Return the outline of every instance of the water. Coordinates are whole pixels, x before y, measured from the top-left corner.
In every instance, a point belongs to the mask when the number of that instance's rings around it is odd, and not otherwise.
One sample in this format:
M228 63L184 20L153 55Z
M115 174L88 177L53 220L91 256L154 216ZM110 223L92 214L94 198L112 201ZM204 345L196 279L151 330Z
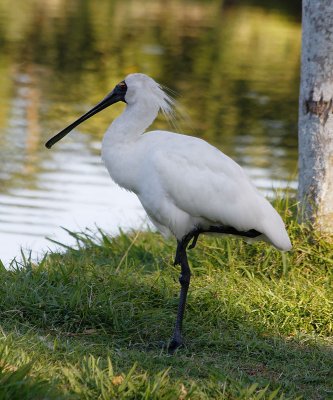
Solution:
M56 246L45 237L70 244L72 239L62 227L78 231L88 228L92 234L100 227L111 233L117 233L118 229L141 228L147 224L145 214L135 196L119 189L110 180L100 160L100 143L107 126L124 106L119 104L89 120L51 150L44 149L45 141L96 103L128 73L139 71L149 74L178 93L178 100L189 116L179 123L179 129L210 141L243 165L260 190L273 196L275 189L289 187L296 190L297 138L297 106L299 75L300 41L299 7L286 2L237 1L145 1L39 0L29 1L17 0L14 8L8 0L0 0L0 258L5 264L20 253L20 248L33 250L34 256ZM161 117L152 127L171 129Z

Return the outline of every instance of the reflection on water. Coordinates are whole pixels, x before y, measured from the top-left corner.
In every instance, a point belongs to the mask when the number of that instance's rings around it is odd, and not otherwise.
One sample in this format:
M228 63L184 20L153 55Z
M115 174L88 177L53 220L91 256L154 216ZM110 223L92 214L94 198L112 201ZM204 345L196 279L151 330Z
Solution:
M0 259L7 261L19 253L19 245L36 250L54 246L44 236L68 242L68 236L59 226L75 230L98 226L115 233L119 227L138 227L145 223L145 214L134 196L117 188L111 181L100 162L100 141L107 126L121 111L124 105L117 105L88 121L51 151L44 148L45 141L97 102L128 73L138 71L147 73L180 94L179 99L191 120L179 123L179 130L205 138L242 164L260 189L271 195L276 188L289 186L295 190L297 138L296 134L300 33L299 8L290 6L289 1L274 2L250 1L148 0L103 0L96 2L89 0L36 0L29 2L17 0L17 7L12 7L9 0L0 0L0 90L2 94L0 104ZM153 127L171 128L160 118Z
M32 249L47 249L52 244L44 238L46 236L67 243L71 242L68 234L60 226L81 231L88 227L94 230L98 226L114 233L118 232L118 227L126 228L143 226L145 222L145 215L135 195L129 194L110 182L110 178L101 163L99 157L88 150L89 146L84 140L66 144L61 144L57 152L52 153L49 159L41 164L37 183L35 188L10 188L0 196L0 220L1 228L0 237L4 238L6 245L1 248L1 258L7 260L18 254L20 245L27 250ZM74 139L78 139L78 134L74 134Z

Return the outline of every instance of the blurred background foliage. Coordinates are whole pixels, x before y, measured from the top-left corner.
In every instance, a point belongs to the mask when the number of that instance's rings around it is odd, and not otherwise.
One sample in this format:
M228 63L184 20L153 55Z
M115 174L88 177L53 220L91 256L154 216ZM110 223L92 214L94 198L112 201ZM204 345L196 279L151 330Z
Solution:
M6 127L11 105L8 99L15 93L15 74L27 74L39 94L37 107L43 124L49 125L51 119L62 119L53 130L77 115L78 110L99 100L101 96L128 73L138 71L149 74L181 94L180 102L185 105L197 134L215 142L236 146L238 136L248 136L262 146L271 144L272 137L280 139L285 147L295 149L300 45L300 1L236 1L208 0L204 1L108 0L49 0L13 1L0 0L1 87L2 99L0 122L2 128ZM99 121L87 122L87 130L102 135L103 129L92 129ZM111 120L106 112L100 120L104 124ZM294 153L291 158L289 168L295 167Z

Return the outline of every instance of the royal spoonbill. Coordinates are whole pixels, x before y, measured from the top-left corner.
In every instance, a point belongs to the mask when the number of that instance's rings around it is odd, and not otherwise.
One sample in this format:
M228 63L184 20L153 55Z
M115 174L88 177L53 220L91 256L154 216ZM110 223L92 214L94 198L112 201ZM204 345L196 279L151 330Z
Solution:
M182 323L191 273L188 263L186 250L195 246L199 235L205 233L217 233L242 237L248 241L264 240L280 250L286 251L291 249L291 243L280 215L253 185L241 167L229 157L205 141L198 138L166 131L153 131L145 133L160 111L167 115L171 114L173 109L173 99L149 76L139 73L129 75L121 82L98 104L48 141L45 147L50 148L79 124L111 105L120 101L127 103L124 112L112 122L105 134L102 144L102 158L111 177L117 184L137 195L152 222L163 235L174 235L177 240L177 246L174 264L181 267L180 281L181 289L176 321L172 338L169 344L169 351L172 352L183 344L182 331Z

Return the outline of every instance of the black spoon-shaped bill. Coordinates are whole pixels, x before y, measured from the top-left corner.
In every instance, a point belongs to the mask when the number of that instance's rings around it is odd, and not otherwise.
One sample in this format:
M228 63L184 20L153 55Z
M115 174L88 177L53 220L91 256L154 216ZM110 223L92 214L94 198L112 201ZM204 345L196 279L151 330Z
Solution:
M125 97L127 89L126 82L122 81L100 102L90 110L50 139L49 139L45 145L49 150L52 146L63 138L71 131L77 126L94 115L111 105L116 103L120 101L126 102Z

